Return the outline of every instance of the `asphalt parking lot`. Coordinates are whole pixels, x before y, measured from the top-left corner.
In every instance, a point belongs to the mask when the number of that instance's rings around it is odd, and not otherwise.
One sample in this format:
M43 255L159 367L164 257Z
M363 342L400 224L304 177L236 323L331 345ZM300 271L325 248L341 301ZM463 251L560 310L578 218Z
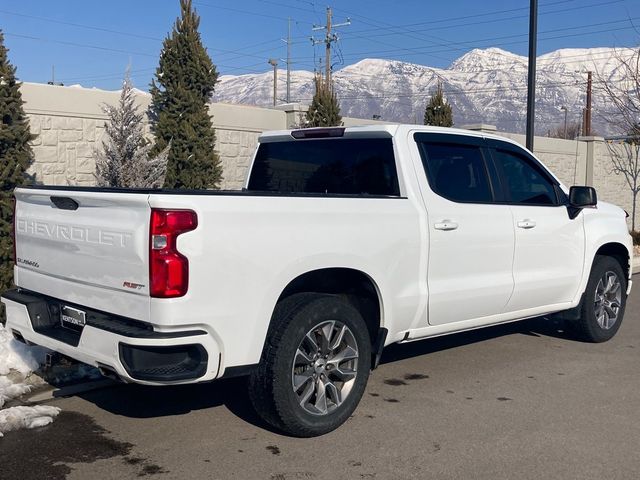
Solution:
M605 344L586 344L574 340L564 332L562 324L540 319L388 348L381 366L372 374L364 398L352 418L341 429L318 439L292 439L271 431L253 414L240 379L176 388L147 388L123 385L50 401L64 411L52 425L36 430L12 432L0 440L0 479L117 479L143 477L162 479L431 479L636 479L640 477L640 368L640 295L636 289L629 299L625 321L616 338Z

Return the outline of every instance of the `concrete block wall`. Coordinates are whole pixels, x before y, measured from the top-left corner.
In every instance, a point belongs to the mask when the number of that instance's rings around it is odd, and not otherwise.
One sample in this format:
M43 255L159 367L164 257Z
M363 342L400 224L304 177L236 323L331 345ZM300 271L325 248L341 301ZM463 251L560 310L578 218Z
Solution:
M534 154L565 184L569 186L580 184L586 184L586 161L587 145L583 142L543 137L536 137L534 143ZM523 135L499 132L497 134L511 139L525 147L527 138Z
M51 185L69 185L90 186L95 185L95 164L96 152L101 150L106 116L102 110L103 104L116 104L120 93L69 87L24 83L21 89L32 132L36 137L32 143L35 160L29 173L35 173L38 182ZM286 112L272 109L237 105L211 104L210 108L217 137L216 149L223 167L222 189L241 189L244 183L258 137L262 131L287 128ZM140 111L147 111L150 99L149 95L141 94L136 98Z
M238 190L243 188L251 163L255 147L257 145L260 132L234 131L235 130L216 129L216 134L217 138L216 145L223 169L223 182L221 186L223 189Z
M95 169L95 149L99 146L104 129L104 120L93 118L70 118L53 115L28 114L31 130L36 136L32 143L32 147L36 160L32 166L30 173L35 173L37 181L44 184L57 185L95 185L94 173Z
M592 165L591 169L593 173L590 184L595 187L599 197L608 202L613 203L623 208L630 214L632 213L632 196L630 188L624 176L625 175L613 173L613 165L609 149L602 138L596 137L593 143L593 148ZM636 230L640 222L640 215L636 214ZM629 218L627 223L631 224L631 219Z

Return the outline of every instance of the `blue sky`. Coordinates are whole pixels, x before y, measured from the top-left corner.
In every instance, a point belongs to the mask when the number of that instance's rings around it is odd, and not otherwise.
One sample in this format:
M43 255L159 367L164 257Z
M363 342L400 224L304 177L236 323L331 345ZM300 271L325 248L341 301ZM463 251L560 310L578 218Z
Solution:
M272 68L266 63L269 57L282 58L286 57L286 45L280 40L286 36L288 16L292 19L292 46L293 68L311 70L324 56L324 46L313 47L309 39L313 33L319 38L323 32L311 32L314 24L324 24L326 7L333 7L335 23L343 23L349 16L352 25L338 29L340 39L332 60L336 69L364 58L397 59L431 66L444 67L472 48L498 47L523 55L527 53L528 1L470 0L435 1L431 0L343 0L330 3L307 0L193 0L201 18L201 31L204 42L221 75L262 72ZM56 81L110 89L118 89L124 70L130 61L134 83L138 88L147 89L158 61L162 40L171 29L179 10L178 0L111 0L104 2L84 0L66 0L59 2L39 0L4 1L0 2L0 27L5 33L5 43L10 49L10 56L22 81L43 82L50 80L54 64ZM539 0L539 54L568 47L633 46L640 44L640 0Z

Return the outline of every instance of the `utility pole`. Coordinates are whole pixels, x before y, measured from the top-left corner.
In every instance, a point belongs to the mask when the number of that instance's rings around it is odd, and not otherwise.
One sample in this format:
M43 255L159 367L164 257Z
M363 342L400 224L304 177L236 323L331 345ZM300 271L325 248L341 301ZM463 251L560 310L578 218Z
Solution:
M311 41L313 45L324 42L325 44L325 77L326 85L329 86L331 81L331 44L339 39L336 33L332 33L332 29L344 26L348 26L351 25L351 21L348 17L345 23L335 24L332 23L332 11L330 7L327 7L327 22L325 26L313 26L312 31L326 30L325 39L323 40L317 40L311 37Z
M564 131L563 138L566 139L567 139L567 116L568 110L566 106L561 106L560 109L564 111Z
M290 76L291 70L290 71L291 59L291 19L289 16L288 21L288 25L287 48L287 72L286 95L286 100L288 104L290 101L290 94L291 80Z
M331 26L332 16L332 11L330 7L327 7L326 39L325 58L326 85L329 86L331 78L331 43L332 41L331 32L332 24Z
M277 98L277 71L278 61L275 59L270 59L269 58L268 63L273 66L274 75L273 88L273 104L274 108L276 106Z
M591 136L591 130L592 108L592 71L587 71L587 85L586 106L584 120L585 125L584 130L584 136Z
M526 131L526 146L529 151L533 151L534 145L535 97L536 58L537 30L537 10L538 4L537 0L530 0L529 38L528 75L527 106Z
M288 32L286 40L282 39L282 40L287 46L286 71L286 102L289 103L291 102L290 96L291 78L290 76L291 72L291 19L289 16L288 21Z
M61 82L57 82L56 84L55 77L55 65L52 65L51 72L51 80L46 83L49 85L56 85L61 86L65 85Z

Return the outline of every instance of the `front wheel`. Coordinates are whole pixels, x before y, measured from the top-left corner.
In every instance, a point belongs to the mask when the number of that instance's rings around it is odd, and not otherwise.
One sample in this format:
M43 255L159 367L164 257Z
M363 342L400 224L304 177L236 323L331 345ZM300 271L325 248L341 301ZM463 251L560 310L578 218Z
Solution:
M599 343L609 340L617 333L623 319L626 303L626 288L627 282L622 267L616 259L606 256L597 256L594 262L588 283L586 288L581 312L581 316L576 325L580 337L586 341Z
M358 405L367 383L371 361L371 343L366 325L360 313L349 303L338 296L305 294L300 298L289 303L288 307L276 309L274 321L258 370L249 378L249 392L256 411L268 422L279 429L294 436L307 437L321 435L332 431L346 421Z

